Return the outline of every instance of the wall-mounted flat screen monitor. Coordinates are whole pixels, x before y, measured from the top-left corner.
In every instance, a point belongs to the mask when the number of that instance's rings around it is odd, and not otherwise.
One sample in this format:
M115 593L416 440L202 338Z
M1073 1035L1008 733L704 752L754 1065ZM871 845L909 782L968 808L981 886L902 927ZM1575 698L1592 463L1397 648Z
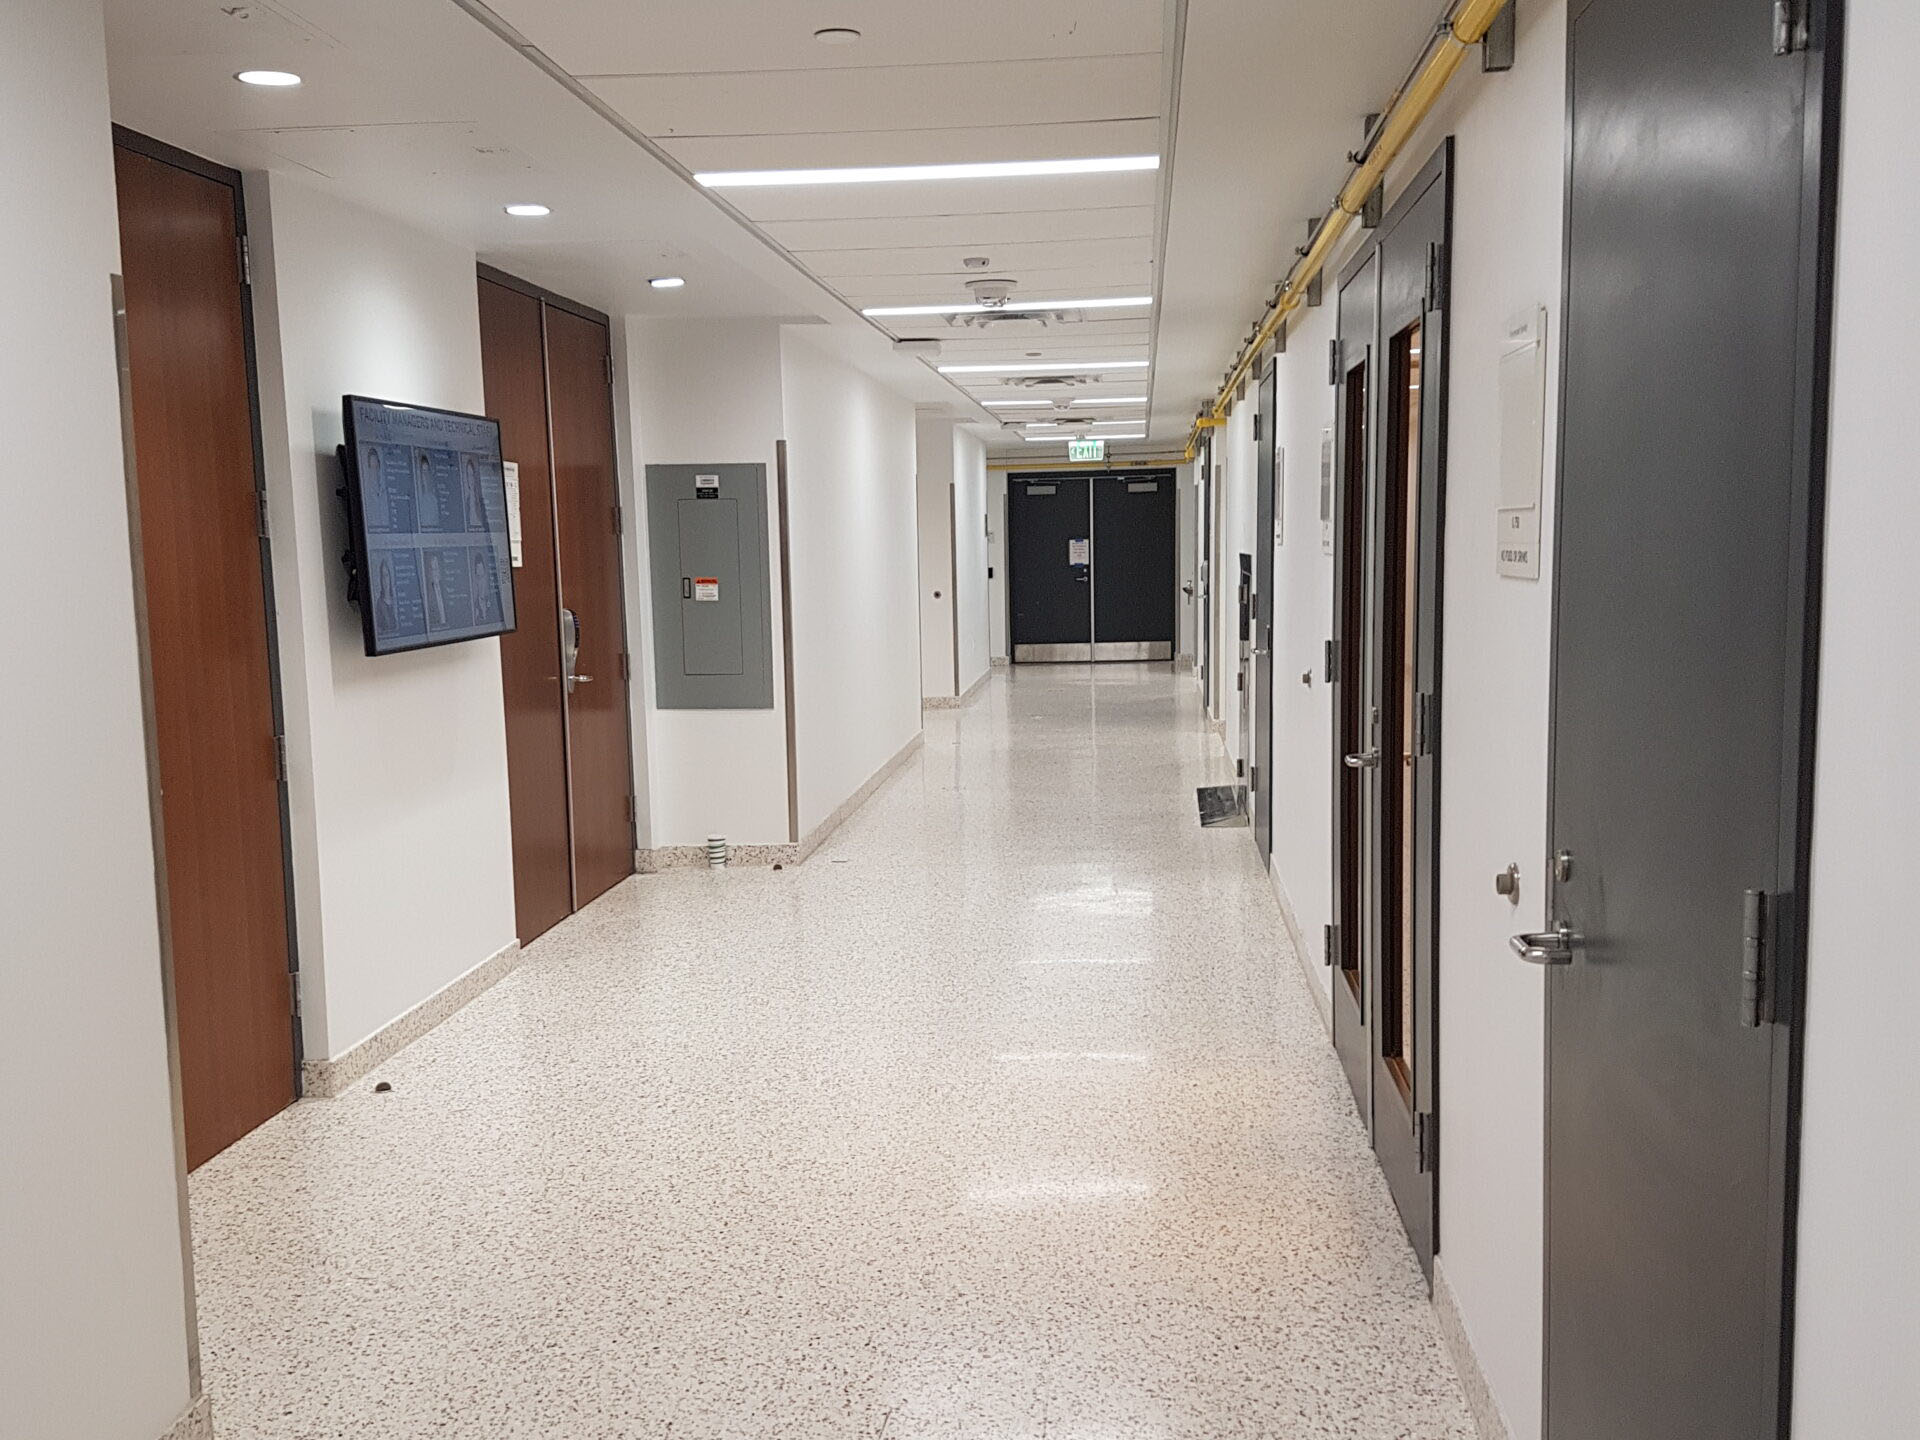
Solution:
M503 634L516 628L507 507L498 422L487 417L348 395L343 400L345 474L352 552L367 655L376 656Z

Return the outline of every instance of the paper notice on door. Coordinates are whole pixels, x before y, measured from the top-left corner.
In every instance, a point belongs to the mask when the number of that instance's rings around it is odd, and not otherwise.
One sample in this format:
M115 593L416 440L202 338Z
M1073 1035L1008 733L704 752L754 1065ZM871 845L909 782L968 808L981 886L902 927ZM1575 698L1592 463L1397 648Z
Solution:
M1069 566L1085 566L1090 564L1090 540L1086 538L1071 538L1069 542Z
M720 598L720 583L717 577L694 577L692 599L698 602L718 602Z
M523 566L522 532L518 467L517 462L503 461L502 465L511 566L518 569Z
M1502 508L1496 511L1498 522L1497 551L1497 573L1502 576L1535 580L1540 579L1540 513L1537 506L1519 508Z

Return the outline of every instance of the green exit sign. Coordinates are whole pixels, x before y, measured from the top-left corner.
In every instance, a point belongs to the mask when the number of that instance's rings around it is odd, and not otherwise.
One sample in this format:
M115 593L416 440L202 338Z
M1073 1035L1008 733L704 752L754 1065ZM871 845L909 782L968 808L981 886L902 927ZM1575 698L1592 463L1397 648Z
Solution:
M1087 439L1069 439L1068 444L1068 457L1071 462L1091 461L1096 462L1106 459L1104 439L1089 438Z

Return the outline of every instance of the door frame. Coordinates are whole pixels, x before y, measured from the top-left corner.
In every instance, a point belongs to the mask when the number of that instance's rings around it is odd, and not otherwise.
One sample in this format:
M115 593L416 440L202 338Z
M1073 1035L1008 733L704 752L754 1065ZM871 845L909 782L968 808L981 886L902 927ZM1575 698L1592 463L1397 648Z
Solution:
M304 1095L304 1023L296 897L286 713L270 525L247 207L243 173L114 122L111 127L111 144L225 187L231 192L236 231L242 251L234 260L241 270L240 305L255 496L261 519L257 549L261 573L271 726L280 761L276 784L289 982L294 1001L289 1019L292 1035L293 1092L296 1100ZM145 580L135 489L129 498L136 507L132 532L141 632L143 683L150 693L152 682L147 646ZM168 988L173 987L170 917L166 902L166 861L163 842L155 847L160 889L160 918ZM154 719L150 704L146 722L156 806L161 779L152 752ZM126 437L130 473L137 488L138 467L130 431ZM160 837L161 816L155 808L155 836Z
M1790 481L1790 534L1786 653L1800 662L1788 666L1781 709L1783 755L1791 757L1779 777L1781 815L1777 861L1792 890L1769 898L1769 1003L1785 1042L1774 1047L1771 1081L1770 1169L1766 1200L1769 1239L1768 1306L1779 1322L1772 1380L1777 1437L1791 1435L1798 1213L1807 977L1807 947L1823 586L1832 343L1846 0L1807 0L1807 87L1802 119L1801 259L1794 360L1798 393ZM1596 0L1577 0L1569 9L1564 122L1561 312L1564 317L1572 284L1570 229L1573 212L1573 24ZM1548 711L1546 837L1541 874L1551 877L1558 720L1551 702ZM1555 506L1551 635L1559 632L1563 507ZM1543 1093L1543 1257L1552 1144L1547 1097ZM1552 1335L1546 1325L1543 1270L1541 1413L1545 1424ZM1549 650L1548 695L1557 694L1558 643ZM1571 380L1568 366L1561 365L1557 400L1563 416ZM1542 997L1546 1047L1551 1045L1551 986ZM1565 464L1563 428L1555 438L1556 475ZM1551 1055L1543 1050L1545 1087L1551 1087Z
M1404 1224L1430 1286L1440 1237L1439 936L1441 769L1439 718L1443 692L1446 497L1450 403L1450 286L1455 172L1453 136L1446 136L1400 192L1377 228L1340 273L1341 304L1355 284L1371 287L1361 327L1367 335L1366 445L1358 536L1363 554L1371 547L1376 564L1362 567L1359 584L1378 591L1370 611L1364 593L1355 637L1342 632L1336 644L1336 691L1332 765L1335 787L1333 893L1336 924L1344 917L1347 849L1364 838L1345 834L1339 797L1346 780L1346 740L1338 719L1348 684L1359 684L1363 705L1368 689L1359 669L1362 647L1350 645L1370 617L1382 628L1373 658L1379 666L1399 642L1385 634L1389 547L1408 548L1388 530L1390 446L1395 445L1392 340L1409 323L1387 309L1387 250L1407 216L1436 198L1440 207L1438 253L1429 250L1426 287L1419 306L1422 345L1417 534L1405 562L1417 567L1413 613L1400 618L1414 629L1415 708L1424 700L1426 723L1402 739L1416 763L1398 782L1411 789L1411 833L1386 812L1388 766L1402 763L1383 715L1371 742L1381 753L1357 813L1370 810L1373 835L1411 848L1412 875L1387 894L1385 851L1370 882L1357 873L1369 860L1363 848L1355 852L1357 933L1339 933L1333 988L1337 1046L1375 1153L1401 1205L1397 1181L1416 1180L1422 1193L1411 1194L1422 1224ZM1413 947L1413 985L1401 1003L1412 1007L1413 1063L1407 1068L1409 1130L1380 1126L1380 1096L1399 1093L1395 1083L1381 1081L1386 967L1400 965L1400 951L1388 954L1386 915L1400 907L1408 880L1413 890L1401 922ZM1341 625L1349 568L1347 471L1346 354L1336 362L1336 625ZM1361 985L1357 1004L1339 974L1341 955L1358 944ZM1383 674L1374 682L1383 707L1402 691L1402 679ZM1345 1015L1358 1032L1341 1045L1337 1022ZM1335 324L1344 343L1344 315Z
M1253 837L1264 867L1271 868L1273 815L1272 783L1275 694L1274 634L1275 628L1275 521L1281 506L1277 418L1279 385L1277 356L1269 355L1255 385L1256 504L1251 669L1253 735L1249 739L1248 802Z

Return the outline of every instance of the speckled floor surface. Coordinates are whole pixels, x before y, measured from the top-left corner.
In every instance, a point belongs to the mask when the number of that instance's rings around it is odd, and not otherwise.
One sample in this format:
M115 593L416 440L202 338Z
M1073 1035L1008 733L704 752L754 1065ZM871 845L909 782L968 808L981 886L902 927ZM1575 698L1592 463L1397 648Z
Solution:
M968 708L927 713L927 746L802 868L638 877L532 947L521 969L340 1099L299 1104L196 1172L191 1188L206 1379L222 1440L412 1440L422 1436L1018 1440L1332 1436L1448 1440L1474 1433L1429 1305L1244 830L1200 830L1193 788L1228 778L1183 674L1133 666L1002 671Z

